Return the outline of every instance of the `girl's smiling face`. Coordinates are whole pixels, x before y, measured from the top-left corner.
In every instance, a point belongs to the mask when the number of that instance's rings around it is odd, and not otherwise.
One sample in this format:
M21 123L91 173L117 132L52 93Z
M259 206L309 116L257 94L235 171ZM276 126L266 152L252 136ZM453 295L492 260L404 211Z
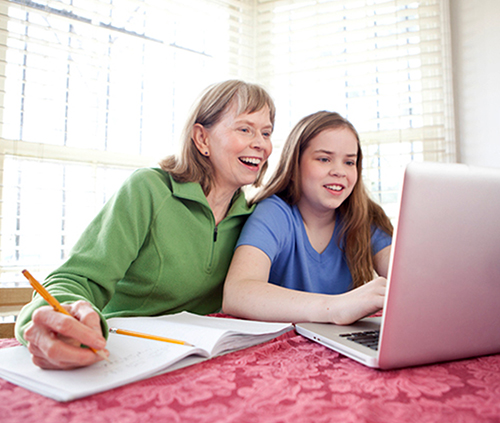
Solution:
M321 132L312 139L299 160L301 195L298 205L300 211L312 213L319 215L326 213L330 213L340 206L350 195L358 179L357 165L358 153L358 142L356 136L349 128L343 127L339 128L330 128Z

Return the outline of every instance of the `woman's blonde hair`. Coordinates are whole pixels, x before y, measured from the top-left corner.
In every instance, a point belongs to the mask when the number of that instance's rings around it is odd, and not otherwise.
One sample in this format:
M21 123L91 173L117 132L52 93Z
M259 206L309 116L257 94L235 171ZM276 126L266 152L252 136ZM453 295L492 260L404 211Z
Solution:
M261 192L257 194L252 203L258 202L275 194L291 205L297 204L301 197L300 174L300 158L314 137L326 129L347 128L356 136L358 153L356 165L358 178L351 195L335 210L342 222L342 229L340 237L337 241L343 249L352 276L354 288L359 286L373 279L374 268L371 245L371 235L375 226L392 236L393 228L391 223L382 208L369 197L364 185L362 175L362 151L358 133L350 122L337 113L325 111L321 111L305 117L293 128L284 145L279 162L272 176Z
M200 124L206 128L210 128L219 122L227 110L236 102L236 114L251 113L259 111L267 105L269 109L271 123L274 127L275 115L275 106L271 97L261 86L237 80L228 80L208 87L195 104L188 118L183 131L181 140L182 148L179 156L170 156L160 161L160 167L171 174L177 182L197 182L201 184L203 190L206 195L211 191L214 179L214 170L211 160L200 153L192 138L192 131L195 124ZM253 185L259 187L267 167L267 161L259 173Z

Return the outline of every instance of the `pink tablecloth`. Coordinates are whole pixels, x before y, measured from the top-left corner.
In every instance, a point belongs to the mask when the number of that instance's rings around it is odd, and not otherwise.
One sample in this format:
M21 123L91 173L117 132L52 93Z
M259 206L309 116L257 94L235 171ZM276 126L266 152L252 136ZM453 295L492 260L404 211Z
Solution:
M128 423L163 422L254 422L265 423L276 422L313 423L330 422L455 422L500 422L500 355L394 371L380 371L369 369L320 345L305 339L294 332L289 332L273 341L170 373L162 375L69 403L59 403L28 391L0 379L0 419L1 423L20 422L82 422L89 423L112 422ZM0 340L0 348L18 344L13 340Z

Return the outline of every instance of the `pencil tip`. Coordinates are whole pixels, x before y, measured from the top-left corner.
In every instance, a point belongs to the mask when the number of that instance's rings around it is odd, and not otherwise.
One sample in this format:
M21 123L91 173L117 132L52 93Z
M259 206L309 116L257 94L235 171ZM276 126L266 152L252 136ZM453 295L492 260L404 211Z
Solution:
M103 352L105 351L99 350L97 351L96 352L97 356L98 355L105 360L109 362L110 361L108 356Z

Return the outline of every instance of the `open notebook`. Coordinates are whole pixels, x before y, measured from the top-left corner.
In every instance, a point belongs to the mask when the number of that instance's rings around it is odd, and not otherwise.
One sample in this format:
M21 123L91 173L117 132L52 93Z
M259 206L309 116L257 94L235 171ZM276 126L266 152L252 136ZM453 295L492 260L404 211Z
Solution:
M159 317L133 317L108 319L108 324L119 328L186 341L196 346L194 347L110 333L106 349L110 350L109 362L101 361L91 366L73 370L43 370L35 366L27 349L23 346L0 349L0 377L13 383L58 401L67 401L104 391L161 373L181 368L222 354L265 342L294 328L291 324L261 322L195 315L187 312Z
M500 352L500 217L500 169L488 169L456 164L412 163L406 169L400 201L400 209L394 235L383 316L363 319L351 326L338 326L331 324L301 323L296 325L297 332L368 366L385 369L405 367L458 359Z

